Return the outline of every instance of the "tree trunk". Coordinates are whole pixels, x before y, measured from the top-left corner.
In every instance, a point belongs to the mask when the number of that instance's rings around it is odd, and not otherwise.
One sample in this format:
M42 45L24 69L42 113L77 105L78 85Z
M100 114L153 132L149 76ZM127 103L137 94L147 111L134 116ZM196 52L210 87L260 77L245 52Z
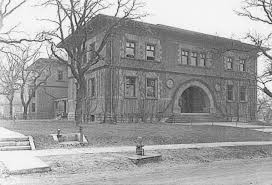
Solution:
M24 106L23 109L23 119L26 120L27 120L27 116L28 112L27 114L28 106Z
M13 99L9 100L9 116L12 121L13 117Z
M76 90L76 105L75 116L76 126L78 126L82 123L83 119L83 110L85 95L86 90L86 86L85 79L82 79L80 83L77 85L79 86Z

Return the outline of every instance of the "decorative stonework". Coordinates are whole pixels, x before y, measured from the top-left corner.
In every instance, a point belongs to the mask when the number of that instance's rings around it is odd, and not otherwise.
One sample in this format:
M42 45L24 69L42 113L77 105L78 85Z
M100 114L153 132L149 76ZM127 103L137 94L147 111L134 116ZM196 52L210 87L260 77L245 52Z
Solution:
M170 89L172 89L174 87L174 83L173 79L168 79L166 82L166 86Z

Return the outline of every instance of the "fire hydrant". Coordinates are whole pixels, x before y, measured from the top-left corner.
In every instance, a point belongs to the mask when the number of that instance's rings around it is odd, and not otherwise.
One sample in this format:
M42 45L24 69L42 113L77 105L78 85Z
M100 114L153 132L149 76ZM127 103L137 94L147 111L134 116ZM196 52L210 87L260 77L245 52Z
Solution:
M144 145L142 144L143 140L142 137L138 137L137 139L136 150L136 155L140 155L143 156L144 154L144 148L143 150Z
M61 136L61 130L59 129L57 129L57 138L59 139Z

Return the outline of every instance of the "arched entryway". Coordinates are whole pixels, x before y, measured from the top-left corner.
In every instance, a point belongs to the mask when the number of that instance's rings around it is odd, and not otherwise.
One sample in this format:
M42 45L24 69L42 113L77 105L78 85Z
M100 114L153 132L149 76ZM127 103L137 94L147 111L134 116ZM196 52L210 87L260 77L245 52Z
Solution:
M178 90L176 94L174 103L173 108L173 113L177 114L186 113L215 113L214 99L208 87L203 83L199 81L189 81L189 82L182 84L181 85Z
M180 108L180 113L209 113L210 111L210 101L207 95L204 90L203 91L200 87L194 86L190 86L192 87L187 88L181 95L178 100L178 104Z

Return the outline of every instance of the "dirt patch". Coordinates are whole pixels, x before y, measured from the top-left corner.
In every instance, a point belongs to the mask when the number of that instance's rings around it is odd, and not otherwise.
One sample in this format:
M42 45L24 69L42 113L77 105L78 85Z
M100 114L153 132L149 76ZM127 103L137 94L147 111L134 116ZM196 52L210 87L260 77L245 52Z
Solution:
M206 163L216 161L238 159L253 159L259 158L272 157L272 146L242 146L240 147L228 147L212 148L190 149L168 150L163 150L151 151L153 152L162 154L162 161L154 163L150 163L139 165L133 164L130 160L125 157L134 153L114 153L92 154L71 155L55 156L41 157L42 160L49 164L52 168L52 172L48 172L55 175L60 174L98 173L102 173L114 171L127 171L136 170L140 168L154 168L162 166L173 166L189 164Z

